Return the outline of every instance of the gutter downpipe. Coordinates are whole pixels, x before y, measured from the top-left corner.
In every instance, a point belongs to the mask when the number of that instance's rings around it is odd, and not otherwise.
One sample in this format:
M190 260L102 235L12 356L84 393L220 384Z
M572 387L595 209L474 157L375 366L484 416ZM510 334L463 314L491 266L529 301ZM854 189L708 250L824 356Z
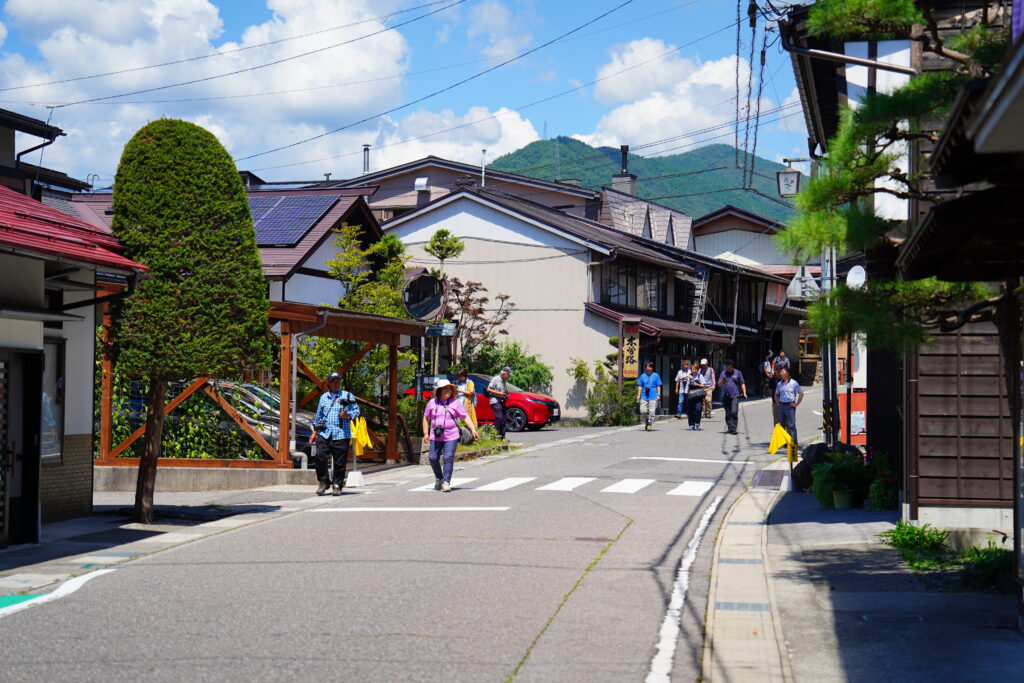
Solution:
M813 58L842 63L852 64L914 76L918 75L917 71L911 68L880 62L875 60L865 59L813 48L808 48L791 45L784 34L781 37L781 47L787 51Z
M303 336L323 328L328 320L329 312L323 309L320 313L320 320L310 327L294 333L291 348L292 357L291 362L292 378L291 382L290 413L291 420L290 431L288 437L290 454L296 452L296 434L297 390L297 351L299 340Z
M124 291L82 301L65 304L59 307L58 311L62 313L73 309L113 302L124 299L134 293L138 281L143 274L133 272L127 279L127 287Z
M41 149L54 143L57 138L53 138L45 141L40 144L24 150L16 154L15 161L15 168L20 167L20 163L21 157L34 151Z

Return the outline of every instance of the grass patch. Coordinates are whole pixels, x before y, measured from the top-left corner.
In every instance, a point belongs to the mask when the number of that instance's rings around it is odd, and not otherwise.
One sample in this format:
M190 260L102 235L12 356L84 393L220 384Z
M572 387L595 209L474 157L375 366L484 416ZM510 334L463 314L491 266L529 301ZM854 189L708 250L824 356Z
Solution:
M928 524L917 526L901 520L894 529L878 534L883 542L898 549L912 571L921 572L955 570L959 572L961 585L971 590L990 592L1012 592L1015 587L1012 577L1013 563L1012 550L998 547L990 537L985 547L974 546L958 553L947 546L948 530L934 528Z

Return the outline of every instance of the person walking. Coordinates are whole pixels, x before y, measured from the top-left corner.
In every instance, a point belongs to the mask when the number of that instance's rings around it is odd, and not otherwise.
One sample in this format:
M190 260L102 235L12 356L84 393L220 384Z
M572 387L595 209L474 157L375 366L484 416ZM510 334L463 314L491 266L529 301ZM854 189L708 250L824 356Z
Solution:
M468 372L464 367L457 372L457 380L456 391L463 399L463 406L469 416L466 418L467 424L471 423L474 428L478 427L477 416L476 418L475 407L477 399L474 382L468 378Z
M737 434L740 395L745 400L747 396L745 381L741 372L736 368L733 360L726 360L725 368L717 384L722 390L722 403L726 421L727 430L729 434Z
M780 380L776 387L773 401L776 405L779 422L793 438L794 442L798 442L796 423L796 409L805 397L802 388L796 380L792 378L789 368L783 366L780 370Z
M330 487L333 496L340 496L344 486L347 472L347 462L351 436L351 420L360 415L360 410L354 394L341 390L342 375L333 371L327 379L328 391L321 395L313 422L313 429L308 442L315 445L315 469L319 484L316 495L324 495ZM333 477L328 468L329 457L333 468Z
M648 361L645 365L645 371L637 378L637 400L639 404L641 417L644 421L645 431L651 430L656 412L661 399L662 381L660 377L654 370L654 362Z
M703 405L706 394L704 383L706 380L699 370L695 369L691 374L691 378L689 384L689 390L687 396L687 416L689 429L693 431L700 431L703 412Z
M762 399L774 396L775 374L773 362L773 352L769 349L766 353L760 367L760 378Z
M689 360L683 360L680 368L675 377L675 387L677 395L677 410L675 414L675 419L681 419L687 404L686 394L688 390L691 377L690 364Z
M433 398L428 402L423 415L423 433L428 436L430 443L429 462L435 476L434 490L450 492L455 453L460 437L459 419L467 420L468 415L463 405L463 401L457 397L455 387L446 379L441 379L436 384ZM476 427L467 421L467 426L475 439L478 438Z
M701 376L701 385L705 391L705 396L703 400L703 417L710 418L712 414L713 401L712 399L715 386L715 373L714 369L710 367L708 360L705 358L700 361L699 373Z
M486 390L494 416L494 424L502 441L506 441L505 408L509 393L507 383L511 375L511 367L505 366L498 375L491 379Z

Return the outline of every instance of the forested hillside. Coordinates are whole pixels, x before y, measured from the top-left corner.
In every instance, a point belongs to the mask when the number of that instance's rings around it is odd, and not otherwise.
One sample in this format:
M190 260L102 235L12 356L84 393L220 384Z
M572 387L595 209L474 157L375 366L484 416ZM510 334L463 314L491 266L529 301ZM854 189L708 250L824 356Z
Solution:
M730 145L715 144L679 154L654 157L629 155L629 171L638 176L637 195L680 210L695 218L700 217L729 204L778 220L786 220L794 214L793 210L778 200L775 174L783 165L756 156L753 187L768 197L741 188L743 171L735 166L736 152ZM514 152L495 159L489 166L495 169L518 173L547 180L562 179L576 179L583 186L595 189L610 185L612 175L620 171L620 151L609 147L595 148L573 138L559 137L554 139L534 142ZM743 155L740 151L740 166L743 162Z

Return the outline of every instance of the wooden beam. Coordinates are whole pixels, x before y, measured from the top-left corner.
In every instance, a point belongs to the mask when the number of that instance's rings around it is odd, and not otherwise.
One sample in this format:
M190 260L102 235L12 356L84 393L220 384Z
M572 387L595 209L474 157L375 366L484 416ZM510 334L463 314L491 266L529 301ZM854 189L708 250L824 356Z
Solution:
M290 443L291 409L290 403L292 392L292 343L291 324L284 320L281 324L280 347L280 385L278 452L277 458L281 464L290 460Z
M392 344L389 348L389 388L386 457L386 461L398 460L397 437L397 417L398 411L397 407L398 379L398 357L397 344Z
M209 377L201 377L194 380L192 384L166 404L164 408L164 414L168 415L177 407L194 393L206 385L209 380ZM110 452L109 459L113 459L123 452L145 433L147 425L143 424L138 428L126 439Z
M236 409L211 386L207 385L204 390L235 422L242 430L260 446L263 451L276 460L278 464L283 466L283 463L277 459L277 453L265 439L261 433L254 429Z
M318 389L308 392L298 403L298 408L303 408L314 398L321 392L327 391L327 387L326 382L316 377L315 373L299 361L299 369L317 385ZM340 374L343 374L375 347L374 343L367 343L341 366L334 370Z

